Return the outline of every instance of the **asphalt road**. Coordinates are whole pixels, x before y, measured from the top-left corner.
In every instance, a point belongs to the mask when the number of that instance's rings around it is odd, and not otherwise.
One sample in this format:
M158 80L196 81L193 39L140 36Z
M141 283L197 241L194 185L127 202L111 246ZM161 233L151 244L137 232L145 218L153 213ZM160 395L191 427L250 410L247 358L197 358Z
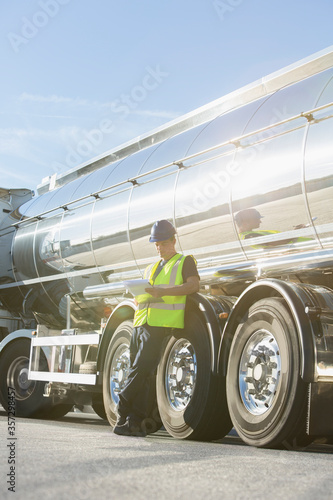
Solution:
M72 412L58 421L16 419L13 425L8 426L8 419L5 411L0 411L0 498L22 500L66 499L121 500L165 499L172 500L221 499L225 500L308 499L333 499L333 446L317 443L302 451L283 451L258 449L245 445L234 432L220 441L208 443L175 440L162 430L145 438L120 437L112 434L110 426L95 414Z

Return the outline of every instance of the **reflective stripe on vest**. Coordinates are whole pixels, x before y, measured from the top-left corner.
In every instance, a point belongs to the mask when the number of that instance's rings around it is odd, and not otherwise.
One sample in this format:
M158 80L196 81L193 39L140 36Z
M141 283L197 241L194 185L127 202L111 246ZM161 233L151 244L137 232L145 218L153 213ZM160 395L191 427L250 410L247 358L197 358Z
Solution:
M184 310L185 306L186 305L181 303L177 304L173 304L157 303L149 303L149 308L153 309L168 310L170 311L175 310ZM147 304L139 304L138 307L139 310L145 309L147 306Z
M256 238L277 234L279 233L279 231L271 230L254 230L250 231L245 231L241 233L239 233L241 240L244 240L248 242L253 249L263 249L272 247L270 242L260 243L256 243ZM247 238L248 235L253 237Z
M239 234L241 239L250 239L261 236L266 236L272 234L278 234L279 232L280 231L272 230L252 230L250 231L244 231L240 233ZM247 238L245 237L249 235L253 235L252 238Z
M186 295L182 296L164 296L162 302L154 302L154 299L150 302L139 304L138 308L135 314L134 321L134 326L139 326L147 323L152 326L157 326L175 328L183 328L185 311ZM185 258L182 254L177 254L169 260L155 277L153 277L160 263L148 266L144 274L145 278L149 277L151 284L158 285L164 285L175 286L183 283L182 274L182 269Z
M275 230L253 230L251 231L245 231L239 234L240 238L250 243L250 246L255 249L259 249L272 248L275 246L288 245L310 241L313 238L302 237L298 237L287 239L283 238L283 233ZM260 239L258 244L256 241L256 238L272 235L276 235L278 234L282 235L280 239L275 239L267 241L260 243ZM248 235L253 237L247 238Z

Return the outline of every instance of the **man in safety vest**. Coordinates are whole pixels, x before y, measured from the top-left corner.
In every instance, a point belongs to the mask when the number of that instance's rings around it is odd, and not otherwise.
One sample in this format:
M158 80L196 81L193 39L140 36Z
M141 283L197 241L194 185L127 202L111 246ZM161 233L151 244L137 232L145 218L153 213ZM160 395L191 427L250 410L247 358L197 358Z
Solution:
M311 241L311 238L299 237L284 239L277 237L281 232L274 230L264 230L260 229L261 221L263 217L255 208L243 209L235 215L235 220L238 227L240 239L243 240L251 240L251 248L258 249L269 249L284 245L289 245ZM267 238L265 238L265 242L256 243L255 238L262 237L268 237L269 236L273 237L271 241L267 241ZM301 229L307 227L305 224L300 224L294 227L294 229Z
M279 231L265 230L260 230L261 220L263 217L257 210L252 208L242 210L235 215L235 221L236 221L241 239L245 239L255 238L260 236L264 236L270 234L277 234Z
M145 276L149 281L151 286L146 288L147 298L145 302L138 304L134 318L133 331L130 348L131 365L125 386L119 395L118 412L118 420L113 432L119 435L133 436L145 436L147 432L144 423L147 414L148 400L151 388L152 375L154 374L162 354L162 347L166 336L170 335L172 328L180 329L184 328L185 307L187 295L197 292L199 288L199 277L195 261L192 256L185 256L176 252L176 230L168 220L160 220L153 225L149 241L155 244L160 260L146 269Z

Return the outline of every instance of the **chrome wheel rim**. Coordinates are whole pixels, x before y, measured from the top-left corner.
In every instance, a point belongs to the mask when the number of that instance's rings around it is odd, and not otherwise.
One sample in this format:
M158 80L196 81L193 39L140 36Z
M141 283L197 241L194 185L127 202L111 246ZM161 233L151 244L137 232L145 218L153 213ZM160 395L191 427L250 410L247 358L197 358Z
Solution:
M173 409L177 411L183 411L188 405L192 397L194 391L197 375L197 358L192 344L186 339L179 339L173 346L170 352L166 366L165 381L166 392L170 404Z
M111 364L110 371L110 389L111 397L115 404L117 404L119 400L119 394L124 387L128 376L130 365L130 357L129 346L125 344L121 344L116 350L113 357Z
M248 411L254 415L261 415L269 411L272 405L279 386L281 371L281 359L279 346L274 336L268 330L260 329L251 336L245 345L240 362L239 373L239 388L242 401Z

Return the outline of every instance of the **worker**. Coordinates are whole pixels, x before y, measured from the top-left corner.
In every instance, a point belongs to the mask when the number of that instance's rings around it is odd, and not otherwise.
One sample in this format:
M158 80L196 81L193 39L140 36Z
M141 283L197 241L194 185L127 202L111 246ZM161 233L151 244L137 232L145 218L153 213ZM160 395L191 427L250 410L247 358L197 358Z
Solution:
M130 346L130 358L131 362L128 376L125 386L119 394L119 401L117 406L118 418L113 431L116 435L131 436L145 436L148 432L144 421L148 418L149 404L149 396L151 392L151 382L155 383L155 372L161 357L165 338L172 334L172 329L184 329L184 324L186 297L199 290L199 277L195 261L192 256L185 256L176 252L176 231L173 225L167 220L158 220L152 227L149 241L154 244L160 257L159 261L147 267L145 275L149 280L150 286L145 289L148 295L147 302L138 304L134 317L133 330Z
M262 216L259 211L254 208L250 208L242 210L235 215L235 220L238 227L240 239L244 240L248 240L253 238L257 238L261 236L271 236L281 234L279 231L273 230L261 230L260 227ZM284 239L278 239L275 237L270 241L266 241L259 244L252 242L254 243L250 246L255 249L267 249L285 245L297 244L307 242L311 240L311 238L299 237ZM301 229L309 226L308 225L300 224L294 227L294 229Z
M264 230L260 230L261 219L263 218L259 211L253 208L252 208L242 210L235 215L235 220L238 227L239 233L241 239L248 239L266 235L271 234L277 234L279 231Z
M258 237L276 234L278 233L278 231L270 230L260 230L261 219L264 217L254 208L250 208L242 210L235 215L235 220L239 231L239 235L242 240L247 240ZM251 245L252 248L268 248L276 245L271 242L267 242L259 245L255 244Z

